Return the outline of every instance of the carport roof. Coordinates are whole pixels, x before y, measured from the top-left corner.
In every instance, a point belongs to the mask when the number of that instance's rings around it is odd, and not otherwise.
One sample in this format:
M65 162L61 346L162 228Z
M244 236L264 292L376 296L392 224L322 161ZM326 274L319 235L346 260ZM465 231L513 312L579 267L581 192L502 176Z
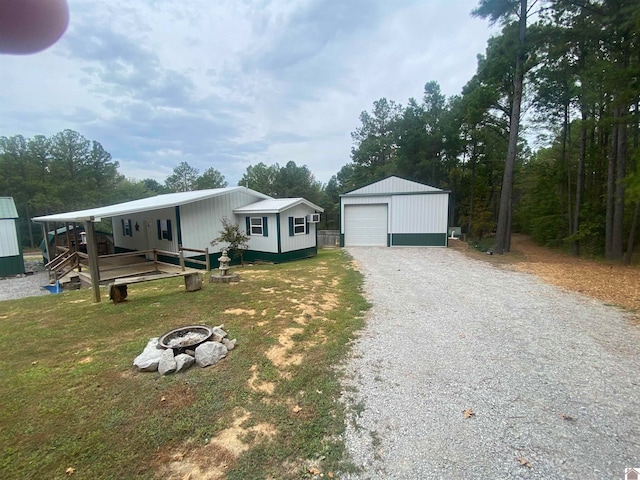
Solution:
M303 204L319 212L323 212L325 210L303 198L284 198L282 199L268 199L264 200L234 209L234 213L240 214L242 213L246 214L255 213L279 213L295 206Z
M243 191L252 195L259 199L269 199L269 196L242 186L165 194L98 208L75 211L33 218L33 222L73 222L98 221L102 218L107 218L116 216L161 209L190 203L227 194L236 191Z

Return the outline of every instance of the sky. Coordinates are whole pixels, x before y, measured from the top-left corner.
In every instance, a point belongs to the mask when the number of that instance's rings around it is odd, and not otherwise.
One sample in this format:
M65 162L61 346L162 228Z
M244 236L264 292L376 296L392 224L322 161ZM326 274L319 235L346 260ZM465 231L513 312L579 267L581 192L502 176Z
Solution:
M96 2L92 0L69 0L70 24L62 38L49 49L30 55L0 55L0 136L54 134L65 129L75 129L88 139L100 142L119 164L120 174L136 179L153 178L161 183L182 160L201 171L213 166L225 176L230 185L236 185L248 166L260 163L285 165L289 160L308 167L318 180L325 183L350 161L351 134L360 124L359 115L382 96L405 105L409 98L421 99L425 83L436 80L445 96L457 95L476 72L477 55L485 52L488 37L497 31L484 20L470 16L478 0L141 0Z

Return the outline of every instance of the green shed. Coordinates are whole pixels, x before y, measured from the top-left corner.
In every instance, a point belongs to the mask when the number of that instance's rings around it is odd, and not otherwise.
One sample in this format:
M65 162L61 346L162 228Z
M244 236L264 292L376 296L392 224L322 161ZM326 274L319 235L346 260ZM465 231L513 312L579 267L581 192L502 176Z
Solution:
M0 277L12 276L25 273L23 254L19 237L18 216L17 210L14 201L12 197L0 197Z

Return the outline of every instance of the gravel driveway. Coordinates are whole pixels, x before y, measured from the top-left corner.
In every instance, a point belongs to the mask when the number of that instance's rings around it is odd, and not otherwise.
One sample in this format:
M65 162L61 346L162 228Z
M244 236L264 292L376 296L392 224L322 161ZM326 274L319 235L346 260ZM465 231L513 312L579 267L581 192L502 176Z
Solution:
M373 305L367 316L367 325L356 343L348 366L343 398L349 408L345 442L354 463L362 468L362 474L343 477L353 479L409 479L458 478L507 479L517 478L622 479L628 467L640 467L640 329L620 310L543 283L534 276L499 268L468 258L452 249L424 248L348 248L365 276L365 293ZM474 412L468 419L462 412Z

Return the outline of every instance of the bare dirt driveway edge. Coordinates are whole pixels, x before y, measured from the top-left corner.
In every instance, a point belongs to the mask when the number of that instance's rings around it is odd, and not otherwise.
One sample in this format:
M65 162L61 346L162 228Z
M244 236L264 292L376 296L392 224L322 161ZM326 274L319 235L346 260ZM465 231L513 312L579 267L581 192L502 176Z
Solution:
M531 274L497 268L449 249L381 248L348 248L365 276L365 293L373 305L348 365L343 398L349 409L345 440L348 452L363 473L344 477L353 479L510 478L623 478L626 467L638 467L640 462L640 330L625 313L593 299L548 285Z

